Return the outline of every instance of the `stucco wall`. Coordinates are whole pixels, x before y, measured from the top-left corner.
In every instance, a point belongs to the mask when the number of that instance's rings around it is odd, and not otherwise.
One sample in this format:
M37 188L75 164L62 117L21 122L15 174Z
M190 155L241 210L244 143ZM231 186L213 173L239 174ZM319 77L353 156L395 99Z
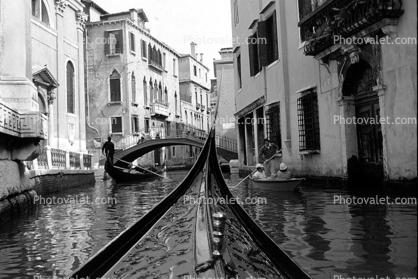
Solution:
M417 176L417 125L416 121L417 115L417 47L416 43L402 44L388 44L382 45L382 57L383 83L386 87L384 94L385 105L382 109L387 116L393 121L397 118L402 118L406 121L415 121L415 123L386 125L386 133L388 174L390 179L400 179L405 178L410 179ZM403 1L404 14L400 19L397 29L399 39L405 40L413 38L417 39L417 18L416 13L417 5L417 1ZM392 39L388 42L394 42Z

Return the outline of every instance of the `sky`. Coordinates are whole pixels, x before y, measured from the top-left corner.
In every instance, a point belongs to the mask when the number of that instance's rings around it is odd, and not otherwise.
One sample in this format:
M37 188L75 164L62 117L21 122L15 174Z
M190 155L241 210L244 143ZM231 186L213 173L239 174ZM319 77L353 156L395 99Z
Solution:
M95 0L94 2L110 13L126 11L132 8L142 8L147 16L149 21L148 25L151 30L151 34L159 40L165 43L174 49L179 53L186 54L190 54L190 44L192 41L197 44L196 53L203 53L203 63L211 69L209 76L213 79L213 59L220 59L219 50L226 47L232 47L231 10L229 0L121 0Z

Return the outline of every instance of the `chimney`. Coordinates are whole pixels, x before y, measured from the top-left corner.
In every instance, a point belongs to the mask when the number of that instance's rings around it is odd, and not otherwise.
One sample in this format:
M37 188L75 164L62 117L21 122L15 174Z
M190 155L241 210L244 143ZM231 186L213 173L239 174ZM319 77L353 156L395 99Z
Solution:
M196 59L197 59L196 54L196 48L197 44L193 42L189 45L191 45L191 56Z
M203 55L205 54L201 53L200 52L201 59L200 57L200 62L203 63Z

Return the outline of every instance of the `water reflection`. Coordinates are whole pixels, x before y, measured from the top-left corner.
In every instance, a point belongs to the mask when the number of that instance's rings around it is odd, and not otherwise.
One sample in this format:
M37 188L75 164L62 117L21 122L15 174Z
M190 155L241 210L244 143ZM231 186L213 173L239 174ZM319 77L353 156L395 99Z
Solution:
M350 196L350 193L343 189L325 187L325 185L314 185L302 184L297 192L289 193L277 192L254 189L250 180L237 189L232 189L233 194L242 197L267 197L268 205L252 204L243 205L247 211L267 233L277 243L315 278L333 278L334 274L344 277L385 277L394 278L401 276L416 276L417 238L417 205L405 205L401 206L387 205L372 205L334 204L334 195ZM228 185L235 185L241 180L236 177L232 177L227 179ZM380 195L386 197L386 193Z
M253 188L249 180L231 191L242 199L262 197L267 198L267 204L247 204L243 205L247 212L266 232L277 243L315 278L334 278L333 274L345 277L376 277L416 276L417 240L417 205L355 205L333 204L334 195L350 196L354 194L338 188L331 188L326 185L303 184L298 191L292 193L265 191ZM68 275L120 233L135 222L170 192L184 178L186 171L168 173L173 183L160 180L145 183L117 185L112 180L102 181L99 172L95 187L73 189L54 195L62 198L78 196L80 198L108 198L108 203L44 205L28 212L0 226L0 278L34 278L35 275L61 277ZM228 185L234 185L241 179L236 177L227 178Z

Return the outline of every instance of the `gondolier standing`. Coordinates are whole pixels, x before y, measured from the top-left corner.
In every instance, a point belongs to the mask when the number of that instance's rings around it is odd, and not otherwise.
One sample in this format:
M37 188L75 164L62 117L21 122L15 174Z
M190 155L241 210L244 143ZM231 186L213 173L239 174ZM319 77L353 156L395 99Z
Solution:
M104 156L105 154L107 159L108 158L110 163L113 165L114 146L114 145L111 141L111 137L108 137L108 141L104 143L103 147L102 148L102 152Z
M276 174L276 165L275 158L271 159L273 160L266 161L276 155L278 150L278 146L275 144L270 142L268 138L264 138L264 145L260 148L259 155L259 161L264 164L265 173L268 178L271 174Z

